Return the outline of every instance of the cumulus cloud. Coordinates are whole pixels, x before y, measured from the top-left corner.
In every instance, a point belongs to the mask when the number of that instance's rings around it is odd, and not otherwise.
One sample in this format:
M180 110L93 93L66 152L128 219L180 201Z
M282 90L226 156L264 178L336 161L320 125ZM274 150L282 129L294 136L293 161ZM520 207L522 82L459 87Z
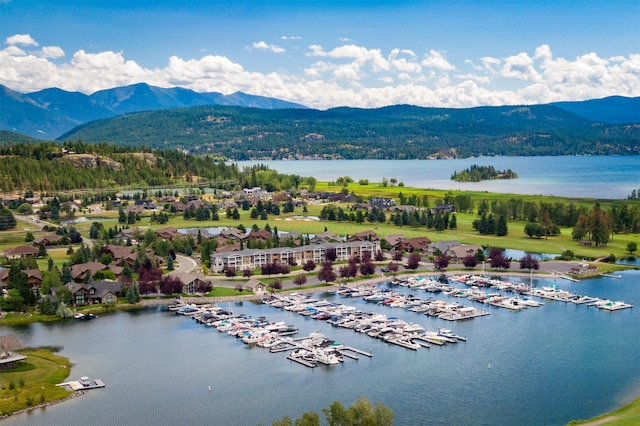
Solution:
M421 63L425 67L438 69L444 71L451 71L455 70L455 67L447 61L441 53L434 50L430 50L424 58Z
M64 61L65 53L61 47L51 46L28 50L39 44L26 33L6 38L4 49L0 50L0 83L20 92L30 92L52 87L88 93L103 89L142 82L161 87L179 86L202 92L221 92L227 94L238 91L283 99L322 109L343 105L359 107L377 107L399 103L426 106L457 107L536 103L597 98L613 95L640 96L640 53L603 58L595 52L582 52L573 58L556 57L548 44L539 45L533 52L522 52L502 57L486 56L462 59L454 65L441 51L429 50L420 57L412 50L399 47L388 51L348 43L329 48L316 44L309 45L303 54L298 54L303 72L262 72L247 69L228 57L210 54L197 58L169 57L166 65L156 68L146 68L120 52L107 51L92 53L80 49ZM274 46L262 41L254 43L250 48L274 51Z
M527 81L536 81L540 78L535 68L533 59L526 53L522 52L517 55L508 57L504 59L504 64L502 67L501 72L504 77Z
M4 44L13 45L38 46L38 43L28 34L17 34L7 38Z
M49 58L57 58L64 57L65 53L63 49L57 46L44 46L41 51L42 51L42 56Z
M254 42L252 45L254 49L261 50L267 50L271 51L275 53L284 53L285 49L279 46L271 44L267 44L267 43L263 41L258 41L260 42Z

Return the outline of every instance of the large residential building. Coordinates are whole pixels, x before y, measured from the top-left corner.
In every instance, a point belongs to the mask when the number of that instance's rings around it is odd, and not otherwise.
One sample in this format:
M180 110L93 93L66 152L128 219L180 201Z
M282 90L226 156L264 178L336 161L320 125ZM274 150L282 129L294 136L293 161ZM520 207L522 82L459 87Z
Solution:
M238 270L259 268L267 264L276 262L284 264L289 264L294 262L299 265L311 260L317 263L323 262L326 258L327 249L336 249L336 261L345 261L354 256L363 257L367 252L373 257L380 249L379 241L357 241L353 242L343 242L315 244L298 247L284 247L268 249L248 249L230 252L216 252L211 255L211 271L217 273L222 272L226 266Z

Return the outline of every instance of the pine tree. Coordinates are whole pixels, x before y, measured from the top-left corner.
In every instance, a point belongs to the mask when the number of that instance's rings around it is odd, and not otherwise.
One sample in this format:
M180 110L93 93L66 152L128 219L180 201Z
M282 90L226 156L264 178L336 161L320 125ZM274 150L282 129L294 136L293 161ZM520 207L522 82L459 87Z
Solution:
M498 236L505 236L508 234L508 230L507 223L505 215L500 215L496 223L495 228L495 234Z

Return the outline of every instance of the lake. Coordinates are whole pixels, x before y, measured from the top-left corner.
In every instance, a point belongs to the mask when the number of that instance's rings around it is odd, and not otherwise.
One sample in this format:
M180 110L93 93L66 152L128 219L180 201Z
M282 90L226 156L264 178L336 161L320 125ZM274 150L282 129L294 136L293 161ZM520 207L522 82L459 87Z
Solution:
M355 180L368 179L372 183L381 182L383 178L395 178L406 186L423 188L483 191L505 193L617 199L625 198L630 195L633 189L640 190L640 156L555 156L553 157L486 157L466 159L438 160L348 160L326 161L265 161L237 162L240 168L256 164L264 164L281 173L315 177L320 181L334 181L341 176L349 176ZM468 168L474 164L492 166L499 170L512 169L520 178L509 180L497 180L478 182L456 182L449 179L453 173Z
M363 394L371 401L387 405L395 412L397 425L431 424L436 425L559 425L578 418L588 418L626 404L640 394L640 364L637 357L640 338L640 316L637 308L614 312L568 303L546 301L544 306L516 312L480 305L492 315L456 323L323 292L319 297L398 317L430 328L447 327L468 338L467 342L413 351L370 338L365 335L254 302L220 304L236 313L244 313L296 325L304 336L316 328L335 341L373 352L373 357L346 361L338 366L310 369L286 359L286 353L271 354L266 349L244 345L241 341L160 307L105 315L88 322L73 320L0 329L0 334L15 331L25 346L60 345L73 364L70 380L85 375L102 379L108 387L66 402L4 420L4 424L19 425L83 424L100 425L128 424L145 425L202 424L235 425L267 424L286 415L295 418L310 410L319 411L337 399L347 406ZM562 280L533 279L537 287L552 283L576 293L629 302L640 300L640 271L627 271L620 279L606 278L591 279L576 283ZM425 298L433 295L422 291L403 289ZM443 295L436 297L461 302Z

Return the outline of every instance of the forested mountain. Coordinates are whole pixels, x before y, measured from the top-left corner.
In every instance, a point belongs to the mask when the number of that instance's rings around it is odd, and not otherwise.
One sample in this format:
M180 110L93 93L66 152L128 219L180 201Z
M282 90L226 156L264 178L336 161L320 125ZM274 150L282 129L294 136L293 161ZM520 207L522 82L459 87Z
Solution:
M64 133L83 123L133 112L167 109L204 105L230 105L260 108L306 108L302 105L265 97L249 95L239 92L226 96L220 93L198 93L184 88L160 88L142 83L99 91L90 95L53 88L27 94L18 93L0 84L0 129L24 134L37 138L52 140Z
M154 148L181 148L195 154L211 154L235 159L298 158L315 155L351 159L373 158L382 159L410 159L434 157L459 157L505 155L567 155L640 154L640 125L623 126L603 125L552 105L485 107L462 109L428 108L400 105L375 109L337 108L324 111L309 109L277 109L269 110L237 107L205 106L163 111L151 111L126 115L85 124L64 135L60 139L81 139L87 142L108 142L126 146L148 146Z
M640 97L632 98L616 96L606 98L574 102L559 102L551 104L567 111L569 111L591 120L608 124L640 124Z

